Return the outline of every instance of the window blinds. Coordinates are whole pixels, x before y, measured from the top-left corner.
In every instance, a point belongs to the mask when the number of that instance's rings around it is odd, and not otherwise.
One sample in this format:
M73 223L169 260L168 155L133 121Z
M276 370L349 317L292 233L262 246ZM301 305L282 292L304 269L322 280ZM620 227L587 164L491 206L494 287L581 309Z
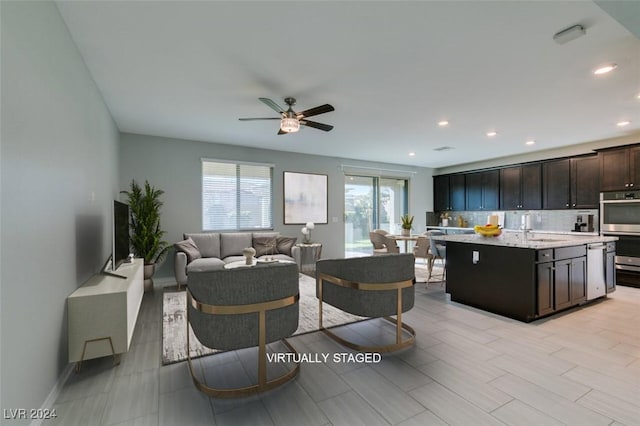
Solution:
M273 166L269 165L245 163L236 163L202 159L202 218L203 230L243 230L272 229L272 194Z

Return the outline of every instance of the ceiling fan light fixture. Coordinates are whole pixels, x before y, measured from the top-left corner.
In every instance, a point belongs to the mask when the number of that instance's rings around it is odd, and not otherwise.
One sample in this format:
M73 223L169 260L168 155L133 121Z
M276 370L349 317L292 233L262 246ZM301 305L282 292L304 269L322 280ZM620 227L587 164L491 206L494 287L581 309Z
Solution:
M300 124L298 118L285 117L281 119L281 124L280 128L283 132L290 133L298 132L300 128Z
M597 75L601 75L606 74L614 70L618 67L618 65L614 63L610 63L612 64L607 64L598 68L593 71L593 74Z

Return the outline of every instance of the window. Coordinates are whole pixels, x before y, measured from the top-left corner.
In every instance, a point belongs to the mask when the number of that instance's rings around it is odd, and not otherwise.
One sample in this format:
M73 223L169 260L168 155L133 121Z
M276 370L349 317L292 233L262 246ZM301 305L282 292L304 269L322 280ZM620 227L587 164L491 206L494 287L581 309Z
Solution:
M250 163L239 163L202 159L202 224L203 230L243 230L272 229L272 199L273 165Z

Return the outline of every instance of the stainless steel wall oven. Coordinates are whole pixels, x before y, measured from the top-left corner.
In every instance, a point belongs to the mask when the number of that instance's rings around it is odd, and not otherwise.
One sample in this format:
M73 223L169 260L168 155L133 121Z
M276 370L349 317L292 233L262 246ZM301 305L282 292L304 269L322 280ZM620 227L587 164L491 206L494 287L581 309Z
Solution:
M600 231L602 235L615 236L619 238L616 245L616 278L617 284L640 287L640 190L635 191L615 192L605 192L600 194Z

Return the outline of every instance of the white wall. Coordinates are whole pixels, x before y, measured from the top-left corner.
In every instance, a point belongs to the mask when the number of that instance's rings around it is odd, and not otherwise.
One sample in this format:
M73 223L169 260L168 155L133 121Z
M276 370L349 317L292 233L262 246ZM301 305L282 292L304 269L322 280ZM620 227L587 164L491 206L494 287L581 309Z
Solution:
M146 179L154 186L165 191L161 223L169 242L180 241L184 232L199 232L201 228L201 158L208 158L269 163L274 165L274 228L282 234L302 238L299 225L283 225L283 171L290 171L328 174L329 224L317 225L312 235L314 241L321 241L323 245L323 257L344 257L344 174L342 168L344 164L366 167L358 170L364 174L390 174L383 170L403 171L410 180L410 194L409 205L410 213L415 215L414 229L423 230L425 225L425 212L432 209L432 169L414 167L392 164L375 163L321 156L316 156L211 143L122 133L120 151L120 189L127 189L132 178L142 183ZM171 255L158 272L158 277L173 276L173 261ZM332 218L337 218L337 223L332 222Z
M1 21L1 160L0 285L1 313L1 408L39 408L67 365L67 332L66 297L98 270L110 252L111 218L112 200L117 196L117 154L119 133L53 1L15 2L1 1L0 5Z

